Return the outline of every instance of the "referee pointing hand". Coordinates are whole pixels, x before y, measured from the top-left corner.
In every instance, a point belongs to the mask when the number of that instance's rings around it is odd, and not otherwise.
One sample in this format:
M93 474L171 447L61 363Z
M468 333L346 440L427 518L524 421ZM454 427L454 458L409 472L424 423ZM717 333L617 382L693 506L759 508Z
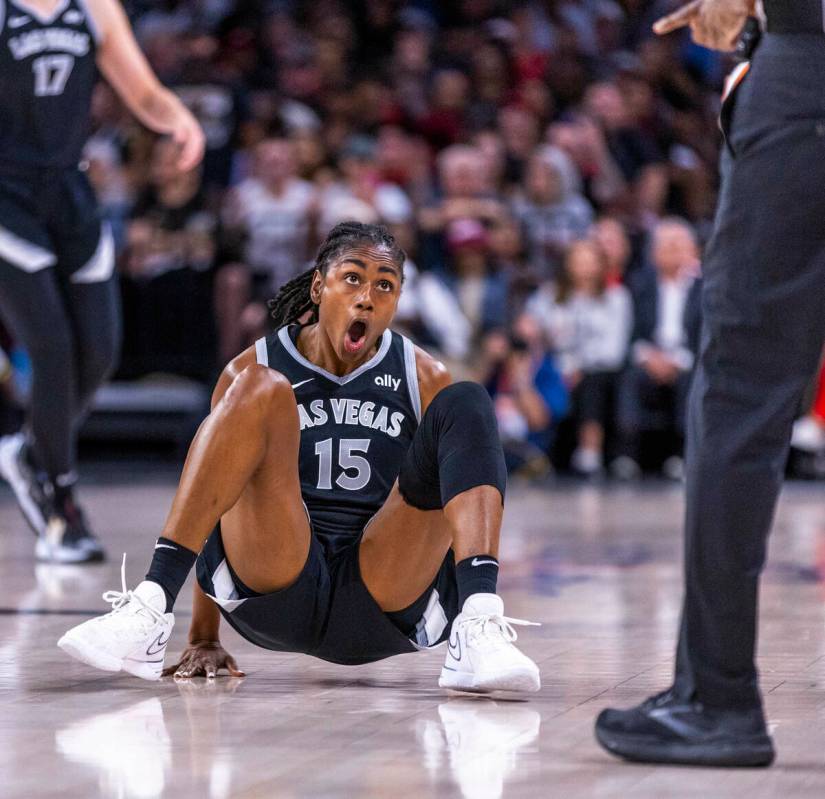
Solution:
M704 332L691 395L688 423L685 571L685 596L673 687L630 710L603 710L596 723L597 740L610 752L627 760L717 766L765 766L773 761L774 749L766 728L755 662L758 582L765 558L766 542L785 466L793 419L820 357L825 331L825 42L822 0L764 0L764 5L740 0L695 0L657 23L654 29L660 35L688 25L698 44L731 51L749 16L758 14L766 30L741 81L726 97L721 114L727 143L722 156L722 184L714 230L705 255L703 297Z

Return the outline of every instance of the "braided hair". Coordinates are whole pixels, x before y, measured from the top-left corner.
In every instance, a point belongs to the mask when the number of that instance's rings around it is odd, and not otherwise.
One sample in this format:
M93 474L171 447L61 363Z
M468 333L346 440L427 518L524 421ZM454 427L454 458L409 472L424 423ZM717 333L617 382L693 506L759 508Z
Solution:
M394 238L384 226L345 220L332 229L319 249L313 266L281 287L274 299L267 301L271 316L277 328L297 322L311 311L310 322L317 322L318 318L317 305L312 301L310 291L315 271L325 275L331 263L349 249L364 243L386 248L403 273L403 265L407 257Z

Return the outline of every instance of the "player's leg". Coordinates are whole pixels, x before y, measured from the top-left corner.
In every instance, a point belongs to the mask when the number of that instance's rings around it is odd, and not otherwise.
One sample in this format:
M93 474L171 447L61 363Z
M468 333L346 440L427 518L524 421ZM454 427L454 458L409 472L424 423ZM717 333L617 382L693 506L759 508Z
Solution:
M288 381L279 373L264 366L252 365L240 373L200 428L190 448L173 503L161 536L197 553L220 519L224 548L235 572L245 585L258 593L269 593L289 585L296 578L304 564L309 548L310 528L301 496L298 462L300 427L294 394Z
M5 437L0 442L0 473L10 484L29 524L38 536L37 554L40 559L77 562L89 559L85 550L63 541L61 536L46 537L46 530L54 511L52 498L53 486L72 473L72 409L75 396L73 369L75 350L72 329L66 312L53 266L27 271L38 264L22 251L5 252L15 260L0 256L0 312L18 342L26 351L31 362L32 381L25 433Z
M476 690L536 690L539 686L538 670L533 663L512 646L513 630L503 615L503 605L496 594L497 560L506 477L503 455L491 401L482 387L472 383L457 383L442 390L429 405L403 463L398 483L385 505L369 525L361 542L359 558L362 580L383 611L399 617L425 593L432 584L450 547L454 551L459 614L453 623L453 640L441 682L443 686Z
M703 267L704 334L689 404L687 458L685 593L675 684L669 691L627 711L604 711L597 723L597 735L607 749L628 759L710 765L768 765L774 756L765 724L755 662L759 577L765 561L767 540L786 463L792 425L805 389L816 370L825 332L825 246L819 231L825 203L825 186L819 166L823 139L814 118L787 120L785 106L773 105L780 87L772 69L754 74L750 100L737 110L735 143L748 141L749 155L727 160L716 225ZM780 80L796 84L797 76L788 71Z
M56 483L54 496L55 522L63 526L63 538L75 542L78 547L86 551L90 560L101 560L104 556L103 547L89 527L85 514L75 500L77 437L94 395L114 367L120 347L120 317L117 279L114 273L114 242L108 226L97 224L93 206L89 205L90 223L70 236L55 240L59 259L57 272L63 304L71 328L74 345L74 357L70 364L73 389L73 402L70 409L72 427L68 454L73 468Z
M298 467L299 425L294 395L288 381L275 371L254 364L241 371L200 428L190 448L169 516L156 546L147 578L133 591L111 597L122 604L111 613L71 629L59 643L70 654L94 666L108 670L124 670L152 680L160 675L166 643L173 625L172 606L205 540L221 519L221 540L230 564L241 582L255 592L265 593L284 588L297 579L306 562L310 544L310 529L301 498Z

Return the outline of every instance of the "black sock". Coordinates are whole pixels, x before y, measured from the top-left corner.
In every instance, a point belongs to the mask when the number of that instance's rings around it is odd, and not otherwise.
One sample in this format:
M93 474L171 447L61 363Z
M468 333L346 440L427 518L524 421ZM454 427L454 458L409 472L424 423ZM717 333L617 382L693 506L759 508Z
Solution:
M478 593L488 593L495 594L499 567L497 559L490 555L478 555L471 558L464 559L456 564L456 577L459 595L459 608L463 608L464 603L470 595Z
M157 540L151 565L145 579L159 584L163 589L166 596L166 607L165 612L171 612L178 594L182 587L197 557L196 553L171 540L160 536Z

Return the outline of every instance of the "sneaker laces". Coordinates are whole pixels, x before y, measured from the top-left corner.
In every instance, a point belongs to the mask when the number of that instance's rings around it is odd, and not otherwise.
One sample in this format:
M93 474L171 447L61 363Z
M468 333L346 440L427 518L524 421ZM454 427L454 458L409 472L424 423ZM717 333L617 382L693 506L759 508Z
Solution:
M518 635L513 626L541 626L540 623L514 618L495 614L497 615L483 615L472 617L468 620L467 640L472 643L483 641L489 644L501 643L502 639L506 643L513 643L518 639Z
M122 562L121 569L122 591L109 590L103 593L102 597L104 601L112 605L112 614L116 614L121 613L128 608L129 604L134 602L140 605L142 610L146 610L150 617L155 621L164 621L164 615L147 603L138 595L126 587L125 568L126 555L124 552Z

